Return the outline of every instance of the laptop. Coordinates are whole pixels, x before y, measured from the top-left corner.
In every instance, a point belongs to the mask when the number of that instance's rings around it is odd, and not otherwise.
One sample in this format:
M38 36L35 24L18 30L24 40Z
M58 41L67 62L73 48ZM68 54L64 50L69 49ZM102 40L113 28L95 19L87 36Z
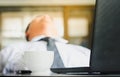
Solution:
M54 72L58 73L73 74L117 74L115 73L120 74L120 0L96 0L95 12L94 19L93 31L92 40L92 46L90 58L90 67L79 67L73 68L75 67L67 68L52 68L51 70Z

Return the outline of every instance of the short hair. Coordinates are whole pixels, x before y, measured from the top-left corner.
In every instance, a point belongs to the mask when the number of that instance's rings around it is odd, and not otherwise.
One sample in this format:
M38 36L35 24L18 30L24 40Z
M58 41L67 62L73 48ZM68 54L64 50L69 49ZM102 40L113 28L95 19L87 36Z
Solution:
M29 28L30 24L30 23L29 23L25 31L26 34ZM26 40L29 41L29 36L25 36Z

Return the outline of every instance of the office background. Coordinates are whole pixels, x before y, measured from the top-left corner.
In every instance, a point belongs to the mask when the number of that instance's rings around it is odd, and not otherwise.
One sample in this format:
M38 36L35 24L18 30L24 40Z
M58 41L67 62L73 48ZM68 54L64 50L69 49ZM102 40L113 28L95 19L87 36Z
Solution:
M93 17L95 4L95 0L0 0L0 49L1 49L8 45L12 43L23 41L25 41L25 35L24 33L26 28L28 24L35 16L40 15L48 14L54 18L54 22L59 32L59 34L62 38L63 37L69 41L69 43L80 45L82 45L89 48L91 47L91 36L92 32L91 30L93 23Z

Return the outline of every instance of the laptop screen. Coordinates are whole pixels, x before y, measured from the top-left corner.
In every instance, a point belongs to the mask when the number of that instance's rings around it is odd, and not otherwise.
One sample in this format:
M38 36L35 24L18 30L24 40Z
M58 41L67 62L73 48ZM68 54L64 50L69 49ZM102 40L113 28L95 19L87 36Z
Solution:
M93 71L106 72L120 72L120 60L119 62L120 56L120 8L119 10L120 6L120 0L97 0L95 16L95 20L93 34L93 39L91 58L91 68Z

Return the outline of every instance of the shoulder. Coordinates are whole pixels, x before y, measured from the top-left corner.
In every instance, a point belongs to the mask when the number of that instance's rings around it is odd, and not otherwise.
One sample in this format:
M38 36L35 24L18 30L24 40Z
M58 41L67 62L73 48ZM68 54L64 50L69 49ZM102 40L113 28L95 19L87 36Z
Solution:
M74 50L74 51L86 54L90 54L91 50L90 49L79 45L71 44L67 44L68 47L72 49L70 50Z
M61 42L57 43L60 44L57 46L61 48L64 49L62 48L67 49L73 51L79 52L83 52L86 53L90 52L90 49L79 45L72 44L64 43L59 43Z
M89 51L90 49L86 47L78 45L70 45L73 46L76 48L85 50Z
M23 47L29 42L19 42L11 44L10 44L5 47L6 48L15 48L19 47Z
M89 57L91 52L91 50L85 47L78 45L68 44L72 49L73 47L74 52L78 53L79 54L83 54L85 56Z
M15 51L13 50L19 49L25 47L25 44L26 46L27 42L18 42L16 43L15 43L7 45L1 49L1 53L10 52Z
M71 44L66 44L72 48L83 50L88 51L90 51L90 49L79 45Z

